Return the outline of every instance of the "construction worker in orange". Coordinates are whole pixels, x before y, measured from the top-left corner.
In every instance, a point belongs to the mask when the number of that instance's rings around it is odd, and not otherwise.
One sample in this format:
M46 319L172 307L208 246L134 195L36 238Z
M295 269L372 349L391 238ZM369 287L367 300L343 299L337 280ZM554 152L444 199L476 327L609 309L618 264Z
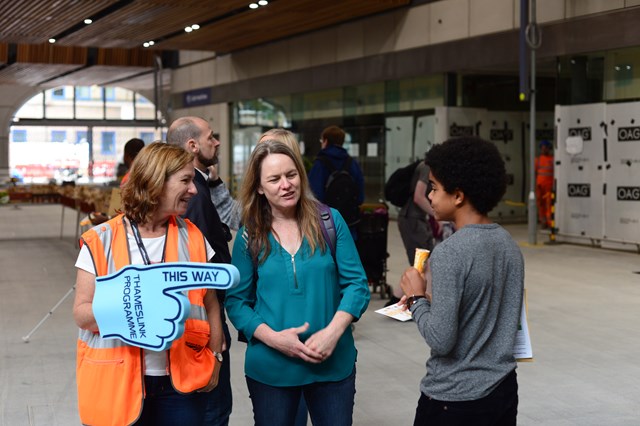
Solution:
M535 160L536 188L536 196L539 222L544 229L548 228L551 224L551 202L552 198L554 166L553 162L554 158L551 152L552 144L547 140L540 141L540 154Z

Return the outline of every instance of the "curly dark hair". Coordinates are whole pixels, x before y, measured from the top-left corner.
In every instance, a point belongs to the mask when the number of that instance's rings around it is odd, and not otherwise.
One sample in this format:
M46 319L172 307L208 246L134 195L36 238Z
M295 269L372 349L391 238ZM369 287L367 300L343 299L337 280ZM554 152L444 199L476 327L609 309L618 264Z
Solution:
M448 140L441 144L434 145L427 153L425 161L434 177L443 185L445 191L450 194L457 189L461 190L476 210L481 214L485 215L495 207L506 192L507 178L505 164L496 146L489 142L477 137L462 137Z

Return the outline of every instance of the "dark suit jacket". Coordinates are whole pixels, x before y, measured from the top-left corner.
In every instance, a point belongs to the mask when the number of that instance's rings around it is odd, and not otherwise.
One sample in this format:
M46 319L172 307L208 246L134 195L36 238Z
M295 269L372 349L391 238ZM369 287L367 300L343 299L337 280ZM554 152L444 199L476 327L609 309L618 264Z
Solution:
M211 200L210 193L207 182L200 172L196 170L194 182L197 189L197 194L190 201L185 216L198 227L215 252L212 262L219 263L230 263L231 259L228 243L230 235L228 229L222 223L215 207Z

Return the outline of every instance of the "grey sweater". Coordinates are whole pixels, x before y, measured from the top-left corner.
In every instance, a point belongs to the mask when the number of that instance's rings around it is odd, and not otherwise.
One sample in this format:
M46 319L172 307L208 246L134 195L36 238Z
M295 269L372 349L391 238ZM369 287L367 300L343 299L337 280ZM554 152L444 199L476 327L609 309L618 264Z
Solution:
M445 401L463 401L474 400L487 396L517 365L512 353L519 321L524 285L524 262L519 248L507 232L499 224L466 225L435 248L429 260L432 279L432 301L420 300L412 306L411 310L419 331L431 349L431 355L427 362L427 373L420 385L421 392L435 399Z
M232 230L236 231L239 229L241 220L241 209L238 202L232 198L230 192L224 183L219 178L212 187L210 183L210 192L212 201L220 217L221 221L227 225Z

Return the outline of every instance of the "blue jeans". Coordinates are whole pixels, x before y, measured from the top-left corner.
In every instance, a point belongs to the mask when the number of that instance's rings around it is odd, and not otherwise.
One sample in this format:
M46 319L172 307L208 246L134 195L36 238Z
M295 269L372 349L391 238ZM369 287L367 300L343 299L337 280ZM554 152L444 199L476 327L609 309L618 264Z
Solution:
M312 422L314 426L352 426L352 421L355 393L355 366L352 374L345 379L337 382L318 382L300 386L280 387L267 385L246 377L250 397L252 401L254 414L254 422L256 426L294 426L302 394L307 405Z
M145 376L145 386L146 394L143 403L143 407L142 414L134 426L161 426L190 425L201 424L206 406L207 401L206 394L196 392L188 394L180 394L173 387L169 376Z
M232 411L232 393L230 381L230 355L229 350L231 343L231 338L228 326L223 318L222 325L223 331L227 344L227 350L222 353L223 357L223 362L220 370L218 386L208 393L208 402L204 419L202 426L227 426L229 422L229 418Z
M435 400L421 393L413 426L465 426L469 425L480 426L515 426L517 418L518 394L517 374L514 370L501 382L495 390L485 397L477 400L452 402Z

